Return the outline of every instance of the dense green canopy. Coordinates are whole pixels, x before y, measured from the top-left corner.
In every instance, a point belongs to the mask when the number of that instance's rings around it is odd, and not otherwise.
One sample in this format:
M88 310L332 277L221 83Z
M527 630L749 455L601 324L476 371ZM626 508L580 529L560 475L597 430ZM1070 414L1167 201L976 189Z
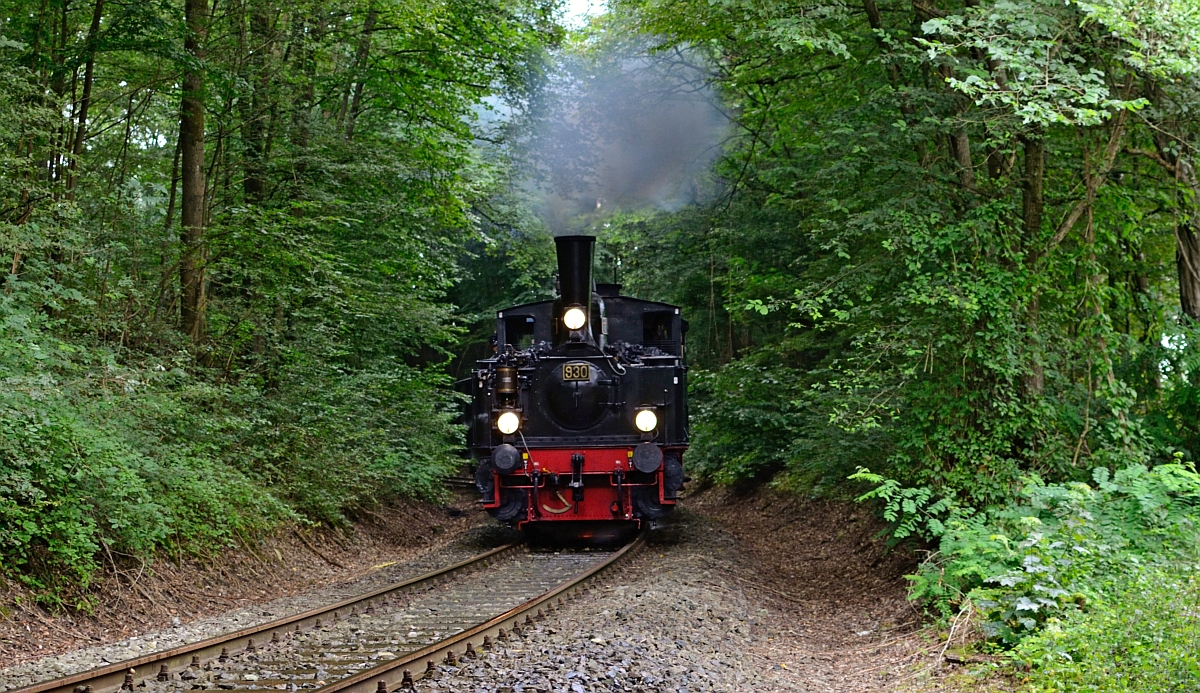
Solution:
M60 585L86 583L102 546L119 554L207 549L285 518L333 522L392 493L437 497L441 479L456 463L455 405L440 363L454 339L453 308L443 296L461 274L457 259L478 230L472 207L501 187L508 176L502 150L485 143L505 136L489 109L520 114L538 87L546 49L561 38L550 3L461 0L434 3L352 0L346 2L50 0L0 3L0 258L5 269L0 319L0 563L36 586L56 575Z
M1200 13L1194 3L1150 0L950 2L641 0L615 3L615 14L594 27L597 45L637 30L660 38L653 54L662 62L679 61L681 47L702 58L738 130L717 169L715 202L670 214L634 210L607 232L609 247L635 268L628 277L642 290L689 306L693 361L711 368L696 383L701 400L696 428L698 461L722 479L754 478L784 470L795 484L838 483L858 464L884 470L910 482L963 491L981 503L1003 502L1030 472L1052 479L1083 478L1098 464L1199 455L1194 373L1200 293L1200 186L1194 170L1200 78Z

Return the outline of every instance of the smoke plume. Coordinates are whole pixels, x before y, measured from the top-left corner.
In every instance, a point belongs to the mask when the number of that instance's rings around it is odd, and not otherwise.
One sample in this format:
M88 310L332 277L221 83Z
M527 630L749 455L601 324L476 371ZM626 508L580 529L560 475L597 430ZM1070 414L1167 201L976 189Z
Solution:
M576 232L614 211L631 211L650 207L669 210L704 201L703 176L719 153L730 124L708 83L703 68L683 54L664 56L616 47L600 54L562 57L526 150L535 172L529 183L539 201L540 216L554 233Z

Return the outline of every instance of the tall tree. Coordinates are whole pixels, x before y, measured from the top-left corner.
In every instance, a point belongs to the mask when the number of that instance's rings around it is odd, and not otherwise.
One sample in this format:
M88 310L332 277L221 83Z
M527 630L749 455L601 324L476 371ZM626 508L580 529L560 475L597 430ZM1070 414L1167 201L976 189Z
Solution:
M91 22L86 36L84 48L86 55L82 92L77 108L77 117L66 184L68 199L73 199L79 161L84 149L87 134L88 116L91 104L95 73L95 61L104 6L104 0L95 0Z
M1177 210L1174 226L1175 248L1179 300L1182 311L1194 320L1200 321L1200 181L1195 168L1194 123L1189 122L1190 108L1187 104L1197 96L1196 89L1186 85L1172 94L1151 79L1146 85L1145 92L1156 107L1150 134L1154 144L1154 150L1133 148L1133 152L1147 156L1159 164L1176 185L1174 197Z
M356 120L362 107L362 98L365 87L366 73L372 38L378 16L378 10L374 2L369 2L368 7L361 34L355 54L352 74L353 82L352 97L348 94L350 102L346 114L346 139L352 139Z
M806 383L783 402L801 409L776 435L799 476L813 475L812 451L841 449L856 436L856 458L910 480L964 490L985 503L1005 499L1025 473L1073 479L1108 455L1154 455L1175 442L1138 437L1172 406L1160 396L1184 397L1197 375L1162 343L1194 345L1194 328L1169 320L1172 314L1194 315L1200 303L1200 212L1194 168L1195 119L1189 115L1200 79L1200 20L1187 0L968 0L937 4L871 0L859 4L828 0L622 0L612 3L618 17L591 45L611 45L623 20L660 39L642 60L704 59L738 129L717 171L727 193L701 215L686 211L652 224L614 224L614 239L634 238L630 248L654 249L669 267L638 277L710 318L724 306L731 336L738 321L767 333L744 362L730 363L715 382L711 424L696 423L697 440L724 475L756 474L759 467L743 459L779 460L758 442L729 450L736 422L720 412L758 409L759 403L726 394L754 393L767 368L778 382ZM692 353L719 365L740 351L699 344ZM797 234L791 251L760 240L770 229ZM1168 86L1170 98L1134 88L1148 79ZM825 459L832 479L845 473L845 454ZM706 301L678 288L702 283ZM756 244L712 232L729 227ZM1180 310L1161 299L1178 291ZM1195 433L1176 429L1171 434L1195 442ZM676 277L690 267L694 282Z
M274 11L269 0L249 0L249 44L243 47L249 52L247 61L248 71L247 82L252 89L251 98L242 98L244 157L244 167L243 192L248 202L261 203L266 195L267 133L268 120L274 107L274 95L271 85L272 60L275 48Z
M205 232L206 224L205 145L206 42L208 29L208 0L185 0L185 60L180 115L179 137L181 156L181 247L179 264L181 329L195 342L200 342L206 334L206 304L205 270L206 260Z

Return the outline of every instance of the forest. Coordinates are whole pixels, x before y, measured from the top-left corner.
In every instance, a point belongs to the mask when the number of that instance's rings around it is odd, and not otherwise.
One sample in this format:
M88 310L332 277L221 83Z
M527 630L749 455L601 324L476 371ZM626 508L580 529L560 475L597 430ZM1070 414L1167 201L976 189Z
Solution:
M287 523L343 526L391 497L438 498L463 461L453 381L486 347L496 308L553 295L553 234L597 234L597 270L633 295L682 305L689 322L692 416L688 470L703 483L867 502L888 521L897 550L924 551L909 591L932 620L951 629L970 619L1043 690L1127 690L1106 666L1116 652L1148 691L1195 679L1200 416L1200 6L1186 0L613 0L584 27L567 29L555 0L340 0L3 0L0 5L0 325L0 572L50 609L89 609L89 584L113 557L204 555ZM686 135L654 148L664 123Z

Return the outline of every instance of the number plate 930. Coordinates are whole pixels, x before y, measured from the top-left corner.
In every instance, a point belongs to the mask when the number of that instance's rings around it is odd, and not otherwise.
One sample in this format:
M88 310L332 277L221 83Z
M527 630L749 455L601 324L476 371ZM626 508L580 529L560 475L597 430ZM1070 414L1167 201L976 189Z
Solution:
M562 379L565 381L586 381L590 380L590 364L584 363L580 364L564 364L562 368Z

